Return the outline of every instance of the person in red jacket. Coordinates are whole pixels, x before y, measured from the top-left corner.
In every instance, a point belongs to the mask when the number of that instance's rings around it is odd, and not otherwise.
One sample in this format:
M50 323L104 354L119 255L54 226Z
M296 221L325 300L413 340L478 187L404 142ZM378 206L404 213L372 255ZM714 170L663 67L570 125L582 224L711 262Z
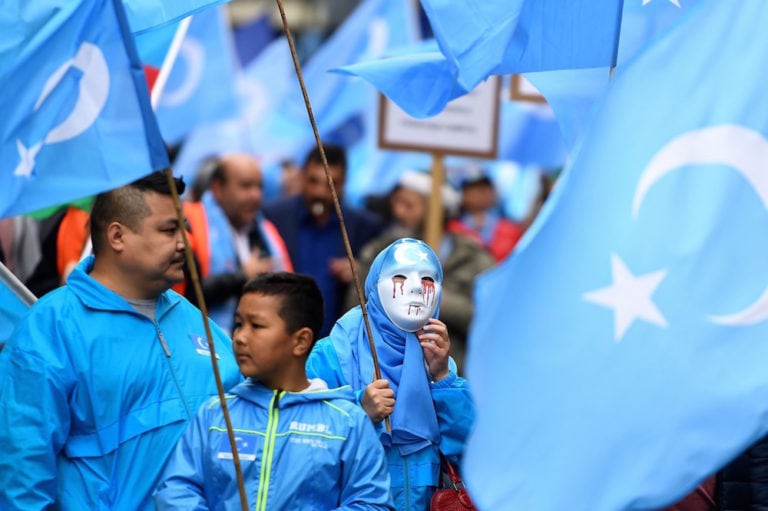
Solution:
M465 176L461 184L462 192L461 215L448 223L448 231L469 236L477 241L490 252L496 262L503 260L512 250L524 232L524 228L512 220L503 216L498 206L498 197L493 183L488 175L478 169Z

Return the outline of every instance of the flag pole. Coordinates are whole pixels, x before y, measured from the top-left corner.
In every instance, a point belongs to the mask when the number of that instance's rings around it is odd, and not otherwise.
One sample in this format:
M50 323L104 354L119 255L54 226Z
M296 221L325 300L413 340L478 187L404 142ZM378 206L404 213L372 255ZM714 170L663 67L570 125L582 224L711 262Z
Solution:
M168 51L165 56L160 70L150 95L152 110L156 112L159 101L172 69L180 51L183 42L192 19L192 16L186 16L179 24L175 33Z
M310 122L323 165L326 177L331 193L335 209L339 222L346 253L351 269L354 283L359 301L372 355L374 379L381 379L381 373L363 291L360 282L340 204L333 179L330 173L326 156L315 120L301 70L292 36L286 16L282 0L276 0L281 17L285 34L290 48L292 58ZM391 423L389 417L384 418L387 431L391 433Z
M233 458L242 511L248 511L247 495L245 491L244 480L232 425L219 368L217 361L217 356L206 305L203 294L198 271L187 232L184 227L185 223L182 205L175 182L172 169L168 168L165 172L172 195L183 238L186 263L197 302L201 313L209 349L212 366L220 404L225 422Z
M445 180L445 174L444 155L439 152L433 152L432 157L433 159L431 173L432 177L431 182L431 190L428 202L428 209L425 224L424 241L433 249L436 254L440 253L439 247L443 236L444 210L442 191Z
M8 288L27 306L31 306L37 301L37 297L1 262L0 261L0 281Z
M198 306L200 310L210 354L211 362L216 386L232 454L242 511L248 511L248 504L242 471L233 428L217 360L217 355L209 320L207 307L203 294L198 271L187 232L184 227L186 223L180 198L175 182L172 168L168 167L165 171L166 176L173 199L183 238L186 263ZM165 57L159 74L151 91L151 102L152 110L156 111L161 96L182 44L192 18L188 16L181 21L177 29L168 52Z

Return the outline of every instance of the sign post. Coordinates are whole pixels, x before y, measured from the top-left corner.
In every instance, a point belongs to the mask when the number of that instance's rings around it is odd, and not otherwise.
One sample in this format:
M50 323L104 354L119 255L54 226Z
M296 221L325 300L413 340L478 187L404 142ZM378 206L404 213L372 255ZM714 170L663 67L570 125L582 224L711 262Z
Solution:
M425 240L437 254L443 233L444 215L441 190L445 181L445 168L444 159L446 155L453 155L492 159L496 158L497 150L501 77L492 77L477 86L472 92L450 102L441 113L427 119L416 119L408 115L393 102L381 94L379 108L379 147L385 149L431 152L433 156L432 167L432 186L425 228Z

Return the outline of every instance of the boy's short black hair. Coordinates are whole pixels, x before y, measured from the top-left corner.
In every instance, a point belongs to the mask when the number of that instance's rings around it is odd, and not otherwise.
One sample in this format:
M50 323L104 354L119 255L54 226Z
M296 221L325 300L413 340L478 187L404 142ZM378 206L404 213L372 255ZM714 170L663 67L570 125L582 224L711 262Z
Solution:
M285 323L289 332L294 332L302 328L307 327L313 331L313 342L317 340L324 321L324 305L321 292L315 280L311 276L287 272L273 272L271 273L264 273L250 280L244 285L242 294L251 293L256 293L266 296L273 296L280 297L282 301L278 314Z

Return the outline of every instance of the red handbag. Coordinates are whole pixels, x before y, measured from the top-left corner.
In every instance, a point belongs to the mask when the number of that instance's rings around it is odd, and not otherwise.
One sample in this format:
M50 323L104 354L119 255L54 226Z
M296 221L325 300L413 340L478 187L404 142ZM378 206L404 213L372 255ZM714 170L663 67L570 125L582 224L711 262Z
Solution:
M440 486L433 495L430 502L430 511L477 511L471 499L464 486L463 482L455 468L442 453L440 453L441 463L441 469Z

